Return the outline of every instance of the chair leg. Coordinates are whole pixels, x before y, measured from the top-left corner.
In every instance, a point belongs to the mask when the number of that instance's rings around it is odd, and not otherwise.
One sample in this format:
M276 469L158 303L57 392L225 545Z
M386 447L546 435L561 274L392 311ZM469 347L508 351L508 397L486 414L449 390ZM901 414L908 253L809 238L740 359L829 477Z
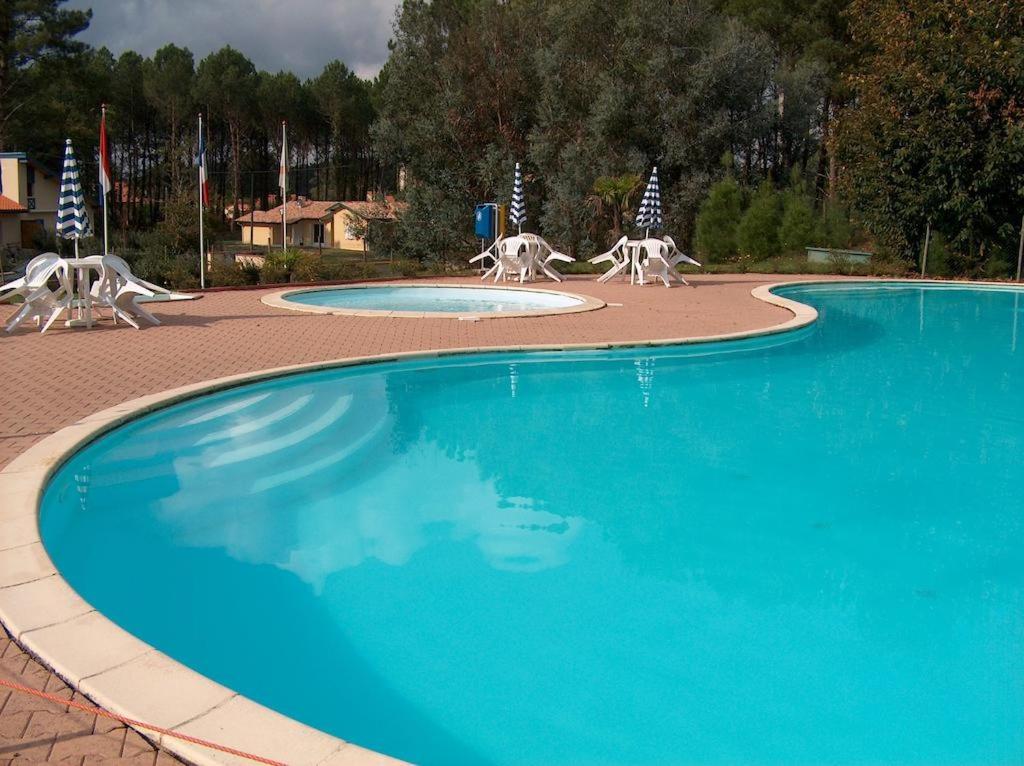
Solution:
M5 332L8 333L12 332L17 326L29 316L31 305L32 304L26 303L10 320L5 327Z
M160 325L161 323L159 319L146 309L140 305L137 299L130 300L131 313L134 313L144 318L151 323L155 325Z
M60 314L62 314L66 307L62 305L57 305L53 310L48 318L41 328L40 333L45 333L51 326Z
M114 305L111 305L112 311L115 317L119 316L127 323L137 330L140 329L139 324L126 312L120 308Z

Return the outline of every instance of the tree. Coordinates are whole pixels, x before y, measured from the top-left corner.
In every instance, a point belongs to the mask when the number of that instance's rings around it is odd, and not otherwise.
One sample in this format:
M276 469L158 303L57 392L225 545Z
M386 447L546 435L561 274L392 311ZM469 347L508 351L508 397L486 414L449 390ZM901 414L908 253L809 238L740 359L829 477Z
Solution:
M209 55L200 62L197 73L196 87L198 100L205 105L210 116L220 120L227 126L230 144L233 218L238 218L241 183L241 145L243 132L248 128L253 118L255 90L258 82L255 67L249 59L231 46L226 46L218 51Z
M634 174L625 174L618 176L602 176L595 181L589 198L599 217L610 222L608 243L616 242L622 234L624 216L628 215L633 204L634 198L642 183L641 175Z
M358 192L364 192L365 178L359 178L366 172L368 157L369 129L374 117L369 85L348 69L343 62L336 60L326 65L321 74L311 82L310 87L316 107L329 128L328 140L329 160L333 160L335 196L340 199L349 199Z
M712 186L707 197L701 206L696 221L695 248L702 259L712 263L726 261L735 257L738 253L736 234L741 215L742 201L742 194L739 186L730 175Z
M32 92L28 76L33 65L46 59L63 58L84 51L85 45L71 38L88 27L92 11L60 9L65 0L7 0L0 4L0 151L6 150L6 135L8 123L25 103Z
M945 235L952 249L962 254L967 271L982 267L995 247L1012 238L1024 200L1024 16L1018 5L997 0L853 0L850 19L854 37L866 46L867 53L849 82L857 98L842 114L837 148L847 172L843 180L846 191L872 232L891 250L909 260L918 256L927 223Z
M146 62L144 69L144 91L147 102L167 124L170 130L166 148L166 162L172 189L176 194L181 192L180 172L184 159L180 135L182 120L191 115L195 74L193 54L188 49L169 44L156 51L152 60Z
M737 244L740 254L758 261L773 257L779 254L779 196L768 181L762 183L742 217L737 228Z
M820 246L820 240L823 235L811 201L801 184L790 189L783 195L782 212L778 235L781 252L789 254L802 253L807 246Z

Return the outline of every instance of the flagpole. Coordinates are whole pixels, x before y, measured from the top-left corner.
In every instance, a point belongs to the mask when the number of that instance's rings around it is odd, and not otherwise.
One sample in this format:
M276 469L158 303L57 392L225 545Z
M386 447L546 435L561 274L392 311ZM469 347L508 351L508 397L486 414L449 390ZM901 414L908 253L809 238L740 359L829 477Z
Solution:
M200 271L200 285L201 289L205 289L205 258L204 235L204 178L203 180L205 158L202 153L203 149L203 128L202 115L200 111L198 115L198 145L200 149L199 161L197 170L198 176L199 229Z
M280 173L280 183L282 194L282 251L286 251L287 247L286 210L288 201L287 192L287 150L286 127L286 121L282 120L282 149Z
M104 249L104 255L109 255L108 238L108 201L107 199L108 189L104 188L102 191L103 213L103 227ZM101 156L100 160L101 168L101 178L106 169L106 128L105 124L106 104L101 104L101 124L104 141L101 147Z

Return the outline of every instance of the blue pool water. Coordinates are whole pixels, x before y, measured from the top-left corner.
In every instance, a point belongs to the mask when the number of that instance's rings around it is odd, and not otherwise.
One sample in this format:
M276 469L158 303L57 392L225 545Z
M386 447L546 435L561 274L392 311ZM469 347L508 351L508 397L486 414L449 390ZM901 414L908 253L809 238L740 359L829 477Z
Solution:
M518 312L578 306L583 302L571 296L552 292L496 288L463 288L432 286L384 286L361 288L325 289L291 293L285 296L288 301L322 307L364 310L463 313L489 313Z
M892 286L792 287L781 292L819 308L820 322L786 336L702 346L554 354L498 354L322 371L246 386L174 406L121 427L82 451L57 473L41 504L43 541L63 574L85 598L129 631L217 681L298 719L365 746L427 764L1009 764L1024 758L1024 572L1021 473L1024 444L1024 300L1015 292Z

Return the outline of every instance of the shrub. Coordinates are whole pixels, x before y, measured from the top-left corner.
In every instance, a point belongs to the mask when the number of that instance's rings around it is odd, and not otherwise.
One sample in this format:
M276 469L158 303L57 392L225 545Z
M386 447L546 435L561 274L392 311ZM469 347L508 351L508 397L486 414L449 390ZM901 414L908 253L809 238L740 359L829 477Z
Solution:
M221 287L226 286L238 286L257 283L259 274L258 269L250 266L240 266L233 262L220 262L215 259L207 273L207 283L211 286Z
M820 245L822 234L811 204L807 197L798 191L791 191L784 196L783 209L778 235L781 252L788 254L798 254L804 252L806 247Z
M854 231L848 212L841 206L834 204L829 204L825 207L823 219L823 232L824 242L829 248L849 249L853 242Z
M319 281L322 277L322 259L317 253L303 252L296 258L291 270L291 281L298 282L312 282Z
M739 186L730 176L712 186L698 213L695 226L695 247L699 257L710 263L732 260L737 254L737 228L741 215L742 194Z
M292 273L303 254L297 250L289 250L279 251L275 250L268 254L260 271L261 282L265 284L274 284L292 281Z
M779 255L779 226L780 222L779 205L779 196L768 182L764 182L753 198L749 207L742 217L736 230L736 238L738 249L742 255L749 256L756 260L762 260Z

